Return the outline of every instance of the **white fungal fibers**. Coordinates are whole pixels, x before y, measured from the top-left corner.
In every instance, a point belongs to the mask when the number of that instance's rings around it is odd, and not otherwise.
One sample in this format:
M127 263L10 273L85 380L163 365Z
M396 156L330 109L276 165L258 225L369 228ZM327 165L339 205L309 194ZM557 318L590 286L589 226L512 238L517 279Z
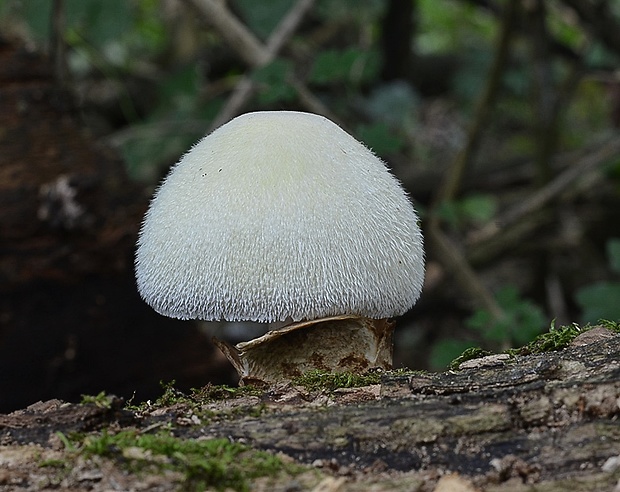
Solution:
M141 295L158 313L184 319L273 321L312 319L334 315L351 314L380 319L402 314L417 301L422 287L424 272L423 241L415 212L403 188L378 157L334 123L318 115L285 111L249 113L236 118L199 141L173 168L155 194L142 224L136 256L136 278Z

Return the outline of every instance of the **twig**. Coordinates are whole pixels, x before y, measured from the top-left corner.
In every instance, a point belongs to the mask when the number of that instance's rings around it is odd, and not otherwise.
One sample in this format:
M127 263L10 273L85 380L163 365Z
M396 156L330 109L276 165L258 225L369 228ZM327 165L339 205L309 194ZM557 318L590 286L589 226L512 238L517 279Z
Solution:
M279 52L293 35L303 18L313 5L315 0L298 0L298 2L291 8L287 14L276 27L269 37L266 43L266 50L273 56Z
M613 15L611 7L611 2L602 2L604 1L595 2L580 0L562 0L563 3L567 5L575 11L584 23L588 24L591 30L597 38L601 40L608 48L620 55L620 31L618 28L618 18Z
M559 109L556 104L554 77L550 66L546 20L546 7L542 0L535 0L524 5L523 11L526 17L529 34L532 70L531 75L534 98L533 100L535 119L533 127L536 133L536 155L535 162L537 171L535 181L538 186L546 184L551 178L551 159L556 150L559 128Z
M468 132L468 137L464 147L455 158L434 200L433 210L441 203L451 199L455 196L461 185L464 173L478 147L482 131L493 103L498 93L501 82L501 75L507 62L508 52L519 2L518 0L510 0L503 12L500 37L486 85L478 103L474 118ZM437 213L431 213L431 222L434 228L438 226L439 219Z
M539 188L547 185L552 179L553 161L563 161L560 157L553 157L557 150L557 142L563 115L583 75L582 61L587 57L581 54L573 59L569 59L570 65L567 75L560 84L553 84L553 72L549 64L549 52L550 38L546 23L546 5L539 0L524 5L532 54L532 82L535 98L533 102L536 119L534 124L536 149L534 167L537 171L535 182ZM486 225L483 229L471 232L468 236L468 244L474 247L467 256L470 261L482 260L487 261L492 256L509 245L521 243L525 237L531 234L544 223L554 219L550 215L557 215L558 209L540 210L541 202L535 200L534 207L524 209L527 214L527 221L520 221L522 214L511 219L509 215L498 222L508 219L513 223L519 221L519 225L508 228L500 228L497 221ZM516 208L521 210L524 205L522 200ZM508 213L520 213L517 209ZM544 203L552 200L551 195ZM542 197L535 192L534 197ZM545 188L547 193L551 189Z
M66 21L64 0L54 0L52 5L51 24L51 37L50 41L51 49L51 55L54 65L54 72L56 81L61 87L67 82L67 76L66 47L64 39L64 32Z
M217 29L224 39L228 41L233 49L253 68L258 68L267 64L274 59L293 33L301 20L314 4L314 0L299 0L292 8L276 28L264 45L228 10L220 4L214 6L217 2L213 0L182 0L197 10L203 19ZM211 129L218 127L236 115L251 95L255 85L249 76L245 76L239 82L224 106L211 125ZM314 113L320 114L337 122L336 118L322 102L312 94L302 81L291 75L289 82L298 94L300 102L305 108ZM233 37L225 30L234 25L236 35ZM211 16L211 12L217 12L216 16ZM244 30L246 34L239 34Z
M269 57L269 53L254 34L245 27L226 7L224 2L212 0L182 0L187 4L192 7L205 22L217 28L218 32L243 60L249 65L253 67L268 63Z
M460 250L442 231L440 225L440 220L437 209L440 204L451 199L457 194L462 182L464 173L478 147L483 129L501 84L501 78L508 56L509 48L516 16L520 0L510 0L503 12L500 37L486 85L478 103L475 115L469 130L466 144L454 160L443 181L432 205L427 233L437 255L442 263L453 272L463 291L470 296L476 304L483 307L497 319L503 317L504 313L489 291L480 280Z
M256 86L256 85L250 76L244 75L235 87L233 91L226 101L224 105L209 125L209 132L210 132L222 125L237 115L252 95Z
M513 224L522 218L538 210L562 192L571 184L580 177L607 162L612 158L620 157L620 138L614 135L602 146L588 154L582 159L569 165L568 168L545 186L539 189L527 199L520 202L506 212L494 222L488 224L477 232L472 234L473 243L478 243L489 240L498 234L503 229Z
M343 128L346 129L345 124L339 120L339 117L326 107L321 100L314 95L297 77L292 77L288 80L290 84L295 90L303 107L311 112L322 115L336 123Z
M532 79L535 98L534 102L536 118L534 126L536 133L536 166L538 170L536 182L538 186L543 186L551 180L552 175L551 160L557 150L557 146L560 130L561 118L583 75L582 62L586 57L582 55L571 61L569 71L565 79L559 84L554 84L552 67L549 57L550 53L549 48L550 43L546 20L547 13L545 3L541 0L529 3L525 10L530 30L532 65Z
M304 16L312 6L315 0L299 0L289 11L270 35L264 46L233 14L222 5L213 0L183 0L201 13L203 18L217 29L220 34L226 39L234 50L253 68L259 68L271 63L293 34ZM251 77L246 75L238 83L223 107L210 125L210 131L218 127L238 114L240 110L251 96L255 88L255 84ZM227 30L234 26L235 36L231 36ZM211 16L214 11L217 15Z
M311 7L315 0L299 0L289 11L283 19L274 30L268 39L266 45L268 56L266 60L263 64L253 66L259 68L271 62L293 34L305 14ZM217 128L238 114L249 98L251 97L256 85L250 76L245 75L239 82L221 110L211 123L210 130Z
M505 314L489 291L484 285L458 248L439 228L429 228L427 236L427 240L432 244L433 249L439 260L447 270L454 274L456 280L460 285L463 291L473 300L475 304L487 310L496 319L500 319Z

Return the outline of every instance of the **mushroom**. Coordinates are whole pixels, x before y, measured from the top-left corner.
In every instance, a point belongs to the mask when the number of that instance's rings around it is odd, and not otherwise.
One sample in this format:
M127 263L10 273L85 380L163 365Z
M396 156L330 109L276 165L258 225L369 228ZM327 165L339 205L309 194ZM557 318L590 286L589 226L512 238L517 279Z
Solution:
M288 111L268 111L242 114L203 138L174 166L155 193L142 224L137 247L135 267L138 289L143 299L161 315L184 319L270 322L273 329L257 339L234 346L215 340L239 373L242 381L274 382L295 376L313 368L335 371L361 371L375 367L391 368L393 324L387 319L403 314L418 300L424 277L423 241L416 213L401 185L376 155L330 120L316 114Z

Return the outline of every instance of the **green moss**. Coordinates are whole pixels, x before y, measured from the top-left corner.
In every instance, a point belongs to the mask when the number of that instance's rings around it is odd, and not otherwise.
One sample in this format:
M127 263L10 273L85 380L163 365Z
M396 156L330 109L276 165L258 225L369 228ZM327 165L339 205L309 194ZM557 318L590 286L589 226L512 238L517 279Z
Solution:
M161 382L164 393L158 399L153 402L148 401L135 405L130 400L125 407L128 410L139 412L180 405L186 406L195 410L205 404L228 399L239 398L245 396L260 396L263 391L253 386L230 387L225 385L214 385L208 384L201 388L193 388L189 394L186 394L174 387L175 380L167 383Z
M303 387L309 391L333 391L340 388L351 388L362 387L381 383L384 378L391 378L401 376L411 376L415 375L426 374L426 371L414 370L406 368L401 368L393 370L371 370L362 374L358 374L349 372L337 373L331 373L326 371L316 370L309 371L300 376L293 379L292 384Z
M548 332L540 335L527 345L509 352L513 352L518 355L525 355L560 350L568 346L577 336L598 326L601 326L616 333L620 333L620 322L601 319L597 325L590 325L580 326L576 323L556 328L553 322Z
M42 467L46 467L64 469L68 469L70 466L70 462L69 464L67 460L59 459L47 459L39 462L39 466Z
M614 321L601 319L599 322L600 325L616 333L620 333L620 321Z
M260 396L263 394L263 390L251 385L235 387L231 387L224 385L215 385L207 384L206 386L196 389L192 389L191 395L193 399L201 401L217 401L248 396Z
M59 439L62 443L65 448L69 451L75 451L75 449L70 439L63 433L59 431L58 430L55 434Z
M361 387L380 383L382 373L377 371L361 374L357 374L349 372L334 373L318 370L313 370L307 372L300 376L293 379L292 382L294 385L301 386L309 391L324 390L328 390L332 391L341 388L346 388Z
M463 351L461 355L452 360L449 365L449 369L454 371L458 370L460 365L464 362L470 360L480 358L486 356L491 355L491 352L484 350L479 347L470 347Z
M258 418L264 414L268 409L267 405L263 403L257 405L237 407L231 409L227 414L232 417L237 416L244 416L249 417ZM221 414L217 414L216 412L215 417L223 415Z
M512 356L522 355L537 354L560 350L570 345L577 336L593 328L591 325L580 326L576 323L556 328L553 322L548 332L539 335L526 345L518 348L509 349L504 352ZM475 346L467 349L458 357L453 360L449 365L450 370L458 370L460 365L465 361L490 355L491 353ZM600 320L597 326L601 326L620 334L620 322L605 320Z
M180 404L189 404L194 403L189 397L179 390L177 390L174 386L177 381L173 380L167 383L163 382L159 382L164 390L164 394L155 401L154 406L159 407L166 407L175 405Z
M566 347L580 334L592 328L591 326L580 327L576 322L570 325L562 326L556 328L553 322L548 332L539 335L532 341L526 345L517 349L510 349L506 352L512 355L520 355L537 354L560 350Z
M92 396L94 395L82 395L81 400L81 404L92 404L102 408L110 409L115 397L107 395L103 390L98 395Z
M105 431L99 434L87 436L79 447L79 451L87 456L98 455L115 460L129 471L134 473L170 470L181 473L184 478L184 490L202 490L207 487L213 487L219 490L232 489L240 491L249 491L249 481L256 477L274 476L282 472L296 473L291 465L285 465L278 457L266 452L253 450L247 446L224 439L193 439L177 438L168 431L161 431L152 434L141 433L137 430L125 430L114 434Z

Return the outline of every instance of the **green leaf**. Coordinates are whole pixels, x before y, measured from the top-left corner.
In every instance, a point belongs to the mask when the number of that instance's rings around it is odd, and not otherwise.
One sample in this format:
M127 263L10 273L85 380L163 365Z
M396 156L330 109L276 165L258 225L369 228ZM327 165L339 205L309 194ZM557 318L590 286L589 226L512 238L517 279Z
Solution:
M542 309L530 300L521 297L517 288L511 284L499 289L495 295L495 299L504 312L504 317L496 319L486 310L481 309L474 312L465 322L466 326L480 333L486 341L503 344L507 342L520 345L528 342L540 333L545 323L545 318Z
M258 97L259 103L266 105L278 102L288 102L294 100L296 96L295 89L288 83L288 76L292 73L293 67L290 61L282 59L277 59L269 64L257 70L253 73L252 78L258 85Z
M603 318L610 320L620 320L620 282L598 282L580 289L576 295L576 300L583 310L583 321L594 323Z
M379 59L376 51L370 50L362 50L354 47L343 50L327 50L320 53L315 60L310 73L309 79L311 83L320 84L327 84L339 82L350 82L358 84L376 78L379 68Z
M39 41L49 39L50 31L50 22L53 2L49 0L30 0L27 2L19 2L17 9L17 13L21 15L33 36Z
M540 333L545 323L545 317L541 308L528 300L522 300L518 307L514 310L511 334L511 340L517 345L521 345L529 342Z
M497 209L497 202L496 198L490 195L476 194L475 195L471 195L463 199L461 205L464 216L474 222L483 223L490 221L495 216Z
M478 309L470 317L465 320L465 324L468 328L480 331L484 330L492 321L492 317L488 310Z
M452 201L443 201L438 205L437 212L439 216L453 228L457 229L461 221L461 219L457 202L450 200Z
M607 252L610 264L611 269L616 273L620 273L620 239L614 238L607 241Z
M194 96L198 91L202 84L202 77L200 72L195 65L192 65L175 72L171 72L164 80L160 87L160 96L166 98L172 97L180 93L188 94Z
M68 25L74 26L79 29L84 37L97 46L102 46L119 38L132 27L133 17L130 3L125 0L68 0L66 4Z
M483 339L490 342L501 343L511 340L511 334L513 330L512 326L514 319L508 312L507 315L503 318L492 322L488 325L481 332Z
M339 64L339 53L333 50L330 50L319 53L312 68L309 80L313 83L323 84L338 80L342 78L342 68Z
M83 36L96 46L100 46L119 37L130 28L133 20L131 8L131 3L124 0L66 0L65 5L66 27L79 30ZM49 37L49 31L52 2L48 0L27 0L22 7L21 12L34 35L41 40Z
M458 229L466 227L472 223L477 224L483 224L488 222L495 216L497 209L497 201L495 197L488 195L478 194L474 194L457 201L448 201L440 203L438 211L440 216L453 228Z
M498 303L503 309L510 312L515 310L519 308L521 301L519 297L519 293L517 288L513 285L508 285L500 288L497 292L495 296Z

